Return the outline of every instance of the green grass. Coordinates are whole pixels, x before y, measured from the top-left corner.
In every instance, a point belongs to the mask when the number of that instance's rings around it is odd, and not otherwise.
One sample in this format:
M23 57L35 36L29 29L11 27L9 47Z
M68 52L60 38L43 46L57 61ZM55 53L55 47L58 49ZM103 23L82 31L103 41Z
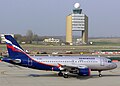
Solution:
M45 51L52 51L50 52L55 51L53 52L57 51L55 52L60 51L75 51L73 52L87 51L101 50L108 49L119 49L120 44L118 43L119 44L107 42L93 42L93 45L87 45L73 46L67 46L69 45L65 46L56 46L46 45L48 46L44 45L40 45L28 44L22 44L20 45L24 48L23 49L27 50L25 49L32 51L36 51L34 52L38 51L42 51L40 50ZM4 44L0 44L0 53L2 51L6 51L7 49L6 50L6 45Z
M6 49L6 45L4 44L0 44L0 51L5 51Z
M102 46L120 46L120 43L107 42L93 42L93 45Z

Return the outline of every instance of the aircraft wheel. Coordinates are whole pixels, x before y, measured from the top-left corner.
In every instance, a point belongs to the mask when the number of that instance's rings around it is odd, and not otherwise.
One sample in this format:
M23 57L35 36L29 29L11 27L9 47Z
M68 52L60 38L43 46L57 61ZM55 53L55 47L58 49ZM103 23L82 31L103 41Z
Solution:
M101 77L102 76L101 71L97 71L99 72L99 77Z
M64 73L60 72L59 71L58 76L63 76L63 74Z
M64 74L63 76L64 78L68 78L68 74Z
M99 74L99 77L103 76L101 75L103 74Z

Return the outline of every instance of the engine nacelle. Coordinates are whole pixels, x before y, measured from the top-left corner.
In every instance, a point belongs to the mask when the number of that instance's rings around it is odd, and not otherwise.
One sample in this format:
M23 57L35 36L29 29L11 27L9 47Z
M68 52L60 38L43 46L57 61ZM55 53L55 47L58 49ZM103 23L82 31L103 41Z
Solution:
M83 76L90 76L90 69L88 68L80 68L79 71L78 75Z

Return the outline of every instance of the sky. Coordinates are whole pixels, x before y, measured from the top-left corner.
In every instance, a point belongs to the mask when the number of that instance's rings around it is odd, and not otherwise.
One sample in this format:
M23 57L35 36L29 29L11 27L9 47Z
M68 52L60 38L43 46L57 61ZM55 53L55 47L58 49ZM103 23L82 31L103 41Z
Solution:
M81 9L83 9L83 11L82 12L88 16L89 20L89 37L120 37L120 0L0 0L0 33L7 33L20 34L25 35L28 30L32 30L33 32L34 33L43 36L65 36L66 30L66 16L72 13L73 8L74 10L74 5L76 2L80 3Z

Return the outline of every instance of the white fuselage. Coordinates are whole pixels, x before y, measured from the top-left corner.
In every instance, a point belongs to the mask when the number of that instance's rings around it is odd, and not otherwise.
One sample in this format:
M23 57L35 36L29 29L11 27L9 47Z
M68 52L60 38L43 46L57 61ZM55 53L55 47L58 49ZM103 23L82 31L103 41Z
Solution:
M115 63L111 62L111 60L104 57L100 57L86 56L47 56L35 57L37 56L33 57L35 56L31 57L36 61L42 63L50 65L58 66L60 64L74 67L78 67L78 68L83 65L86 66L92 70L97 70L95 71L102 70L108 70L116 68L117 66Z

